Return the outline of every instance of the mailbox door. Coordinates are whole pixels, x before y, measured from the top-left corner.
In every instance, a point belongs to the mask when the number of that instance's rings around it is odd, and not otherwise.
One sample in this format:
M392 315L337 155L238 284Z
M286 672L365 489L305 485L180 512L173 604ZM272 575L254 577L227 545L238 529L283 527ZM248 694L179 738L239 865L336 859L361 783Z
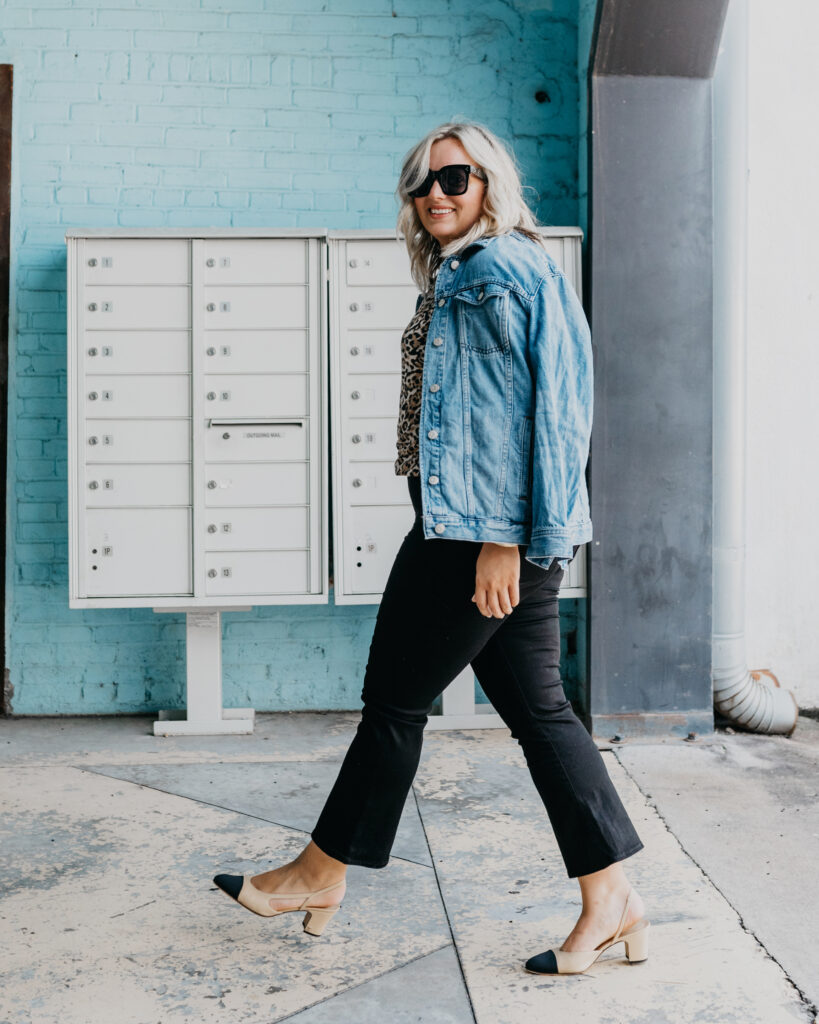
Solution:
M89 597L189 596L191 588L190 507L175 508L145 508L87 509L85 538L80 557L81 590Z

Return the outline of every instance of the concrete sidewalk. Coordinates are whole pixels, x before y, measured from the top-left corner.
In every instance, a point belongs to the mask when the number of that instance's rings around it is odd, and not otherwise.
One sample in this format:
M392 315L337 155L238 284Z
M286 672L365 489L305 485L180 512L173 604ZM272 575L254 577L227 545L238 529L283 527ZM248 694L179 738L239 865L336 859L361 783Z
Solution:
M152 1024L289 1021L293 1024L516 1024L547 1019L552 1024L740 1024L814 1023L819 995L819 955L816 942L816 866L819 861L819 723L803 716L791 739L721 732L697 741L633 742L601 747L606 765L647 848L626 862L629 876L644 898L652 925L648 961L629 966L618 944L585 975L541 978L522 970L524 960L566 937L580 910L578 883L569 879L518 745L505 730L427 732L422 761L387 869L350 868L344 906L319 939L305 935L297 913L267 920L244 911L211 885L215 872L259 872L292 858L305 843L357 725L357 713L259 715L253 737L155 738L150 717L0 720L0 932L0 1023L5 1024Z

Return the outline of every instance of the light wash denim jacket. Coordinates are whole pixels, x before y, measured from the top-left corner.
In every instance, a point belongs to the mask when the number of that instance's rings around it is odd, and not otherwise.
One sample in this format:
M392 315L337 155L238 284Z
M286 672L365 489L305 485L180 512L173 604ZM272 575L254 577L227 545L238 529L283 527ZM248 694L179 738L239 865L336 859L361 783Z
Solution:
M590 331L580 300L565 275L543 248L517 232L480 239L442 263L435 282L435 307L425 345L419 437L419 458L424 536L528 545L525 558L546 570L556 556L564 570L573 556L573 547L590 541L593 532L584 470L588 460L593 404L593 370Z

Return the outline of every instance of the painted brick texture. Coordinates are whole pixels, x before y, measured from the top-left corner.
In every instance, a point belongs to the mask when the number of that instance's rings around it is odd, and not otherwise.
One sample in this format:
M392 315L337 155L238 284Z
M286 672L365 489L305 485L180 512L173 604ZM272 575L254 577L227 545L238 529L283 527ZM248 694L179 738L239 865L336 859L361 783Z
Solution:
M119 0L5 0L0 9L0 61L14 66L6 645L16 714L76 714L148 711L184 705L184 619L140 609L70 610L67 604L66 300L64 231L69 227L204 226L392 228L397 214L393 191L402 157L419 136L442 121L461 116L479 119L511 141L520 162L533 208L545 224L578 224L577 0L489 0L479 5L458 0ZM224 615L224 703L264 710L357 708L376 607L338 607L277 607Z

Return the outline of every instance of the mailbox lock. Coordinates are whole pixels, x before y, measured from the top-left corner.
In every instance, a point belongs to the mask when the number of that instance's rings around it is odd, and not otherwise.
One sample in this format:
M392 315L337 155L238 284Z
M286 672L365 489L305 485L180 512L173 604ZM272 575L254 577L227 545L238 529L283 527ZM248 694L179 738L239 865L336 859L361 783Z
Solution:
M207 393L207 400L211 401L216 399L216 393L212 391Z
M349 307L350 311L354 312L358 311L359 307L359 304L355 302L352 302Z
M357 345L350 348L350 353L353 357L358 355L360 351Z
M361 442L361 435L359 434L354 434L352 437L352 443L357 444Z
M93 490L98 489L99 483L95 480L93 480L89 482L89 489Z
M98 350L96 347L92 347L88 349L88 355L92 357L97 355L98 354Z
M217 532L217 528L215 524L209 524L207 530L208 528L208 532L212 534Z
M206 353L209 356L213 356L217 353L214 347L211 347L207 348Z
M90 303L87 308L91 311L96 311L98 307L96 303Z
M356 390L351 393L351 399L356 400L360 398L360 392Z
M218 575L217 570L211 568L208 572L208 577L210 578L214 578Z
M98 442L98 438L95 436L91 436L88 440L89 445L96 445Z
M97 400L98 396L98 393L94 391L91 391L88 396L89 400L93 401Z
M216 307L214 303L208 303L206 307L207 311L213 311L217 308Z
M206 266L211 267L215 266L215 260L212 258L208 258L206 261Z
M359 487L363 484L360 478L353 478L352 483L353 487Z
M226 440L230 439L231 436L229 432L225 432L222 436L223 439Z
M352 268L356 268L358 265L358 260L354 258L349 260L349 266Z
M91 257L88 261L88 265L92 267L96 266L98 261L96 260L98 259Z
M210 489L215 489L217 486L217 482L214 480L209 480L206 486Z

